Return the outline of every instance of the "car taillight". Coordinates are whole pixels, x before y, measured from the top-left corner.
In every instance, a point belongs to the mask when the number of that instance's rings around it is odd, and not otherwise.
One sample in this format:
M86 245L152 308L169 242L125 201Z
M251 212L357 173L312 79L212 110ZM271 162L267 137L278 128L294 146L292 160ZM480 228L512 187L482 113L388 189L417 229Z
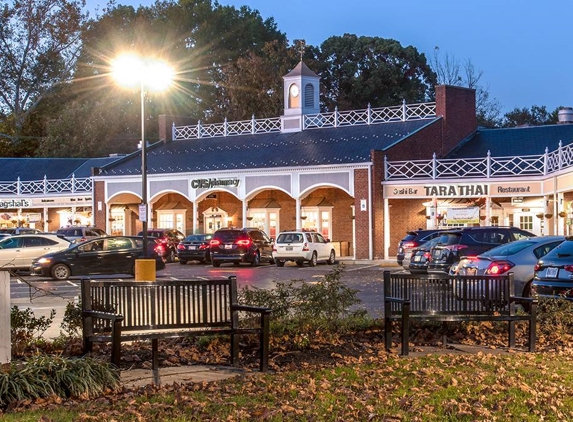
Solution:
M221 244L221 242L217 239L213 239L210 241L210 245L213 246L217 246Z
M573 274L573 265L566 265L562 268L565 270L569 272L572 272Z
M200 250L208 248L208 244L201 244L199 247Z
M309 248L308 242L305 242L302 249L303 251L307 251L311 250Z
M249 239L240 239L235 243L240 246L247 246L247 247L251 244L251 240Z
M493 261L488 267L485 272L485 274L494 275L504 274L516 265L509 261Z
M181 250L185 250L185 245L180 243L177 245L177 249Z
M418 246L418 242L410 241L406 242L404 242L402 246L404 247L402 248L413 248L417 246Z
M539 264L535 264L534 269L535 273L536 272L542 269L542 266Z
M424 251L423 257L429 260L430 260L431 256L431 255L430 251L426 251L425 253Z
M165 251L165 247L163 245L159 244L156 246L155 246L154 250L157 254L162 255Z

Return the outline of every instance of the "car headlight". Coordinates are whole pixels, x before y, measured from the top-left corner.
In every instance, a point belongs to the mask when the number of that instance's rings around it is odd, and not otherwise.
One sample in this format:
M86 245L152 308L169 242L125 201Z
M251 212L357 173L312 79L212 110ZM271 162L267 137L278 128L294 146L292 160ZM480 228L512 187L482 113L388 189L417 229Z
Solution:
M38 259L36 262L40 264L46 264L51 262L52 261L48 258L41 257L43 258Z

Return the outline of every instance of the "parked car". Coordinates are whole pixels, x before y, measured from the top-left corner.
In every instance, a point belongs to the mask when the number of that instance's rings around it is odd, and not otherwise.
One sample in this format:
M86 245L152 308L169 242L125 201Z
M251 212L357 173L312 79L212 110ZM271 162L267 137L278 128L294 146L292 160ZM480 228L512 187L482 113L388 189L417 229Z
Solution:
M308 262L310 266L316 266L318 261L323 261L331 265L335 263L335 249L329 239L325 239L322 235L316 232L289 231L287 232L281 232L278 236L273 248L273 254L277 267L283 267L286 261L292 261L296 262L298 266L302 266L304 262Z
M516 296L530 297L531 283L534 277L534 267L539 260L565 240L565 236L541 236L516 241L495 247L477 256L463 258L450 268L450 275L502 275L512 271L514 275L515 292Z
M398 244L397 261L398 265L404 265L403 260L406 259L410 259L412 249L419 246L428 241L436 237L442 229L420 229L416 230L408 231L403 239L400 240Z
M72 276L78 276L102 274L135 274L135 260L143 257L143 238L132 236L110 236L90 240L73 245L69 248L58 252L49 253L33 260L30 268L32 275L50 277L56 280L65 280ZM147 246L147 258L156 259L156 271L165 268L165 263L155 250L156 246L152 241Z
M403 268L407 270L413 274L426 274L429 263L431 260L431 248L438 243L439 237L434 237L434 238L426 242L419 246L412 249L410 253L405 255L403 262Z
M166 262L174 262L177 255L177 245L186 237L183 233L176 229L162 229L158 228L156 229L149 229L147 232L148 239L153 240L160 247L156 250ZM137 236L143 236L143 231L140 231Z
M0 240L0 266L3 268L29 270L30 266L35 258L50 252L63 250L70 247L70 242L67 240L54 234L34 234L32 235L23 235L11 236Z
M213 267L219 267L222 263L231 262L235 265L246 262L251 264L251 266L257 266L263 261L267 261L274 265L274 260L272 255L273 247L273 242L265 232L257 228L252 228L234 229L228 228L226 229L220 229L215 232L210 242L210 247L211 259Z
M42 233L42 231L34 228L24 227L18 227L16 228L1 228L0 231L0 235L4 235L8 236L11 235L32 234L37 234Z
M75 226L71 227L67 227L58 229L56 233L63 236L71 242L74 243L79 243L89 239L101 237L109 235L105 231L96 227L84 226Z
M184 238L177 246L177 256L180 264L185 265L189 261L195 261L206 262L211 260L210 255L210 241L214 235L210 234L193 234Z
M531 295L536 297L545 298L563 298L569 300L573 300L573 236L568 236L565 240L537 262L534 269L534 278L531 284Z
M450 267L459 261L462 256L476 256L496 246L517 240L535 237L535 234L529 232L518 228L512 227L491 226L491 227L481 226L483 227L466 227L458 229L441 232L438 242L431 250L431 260L428 266L428 273L448 274Z

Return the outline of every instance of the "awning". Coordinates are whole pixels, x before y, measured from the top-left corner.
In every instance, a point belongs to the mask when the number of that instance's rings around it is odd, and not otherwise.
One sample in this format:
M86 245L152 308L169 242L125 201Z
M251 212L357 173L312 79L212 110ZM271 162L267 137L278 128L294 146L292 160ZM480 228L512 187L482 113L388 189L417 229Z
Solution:
M301 207L333 207L333 204L331 203L323 197L313 197L305 199L301 202Z
M179 201L177 202L171 202L165 203L155 207L154 208L155 211L160 210L184 210L187 208Z

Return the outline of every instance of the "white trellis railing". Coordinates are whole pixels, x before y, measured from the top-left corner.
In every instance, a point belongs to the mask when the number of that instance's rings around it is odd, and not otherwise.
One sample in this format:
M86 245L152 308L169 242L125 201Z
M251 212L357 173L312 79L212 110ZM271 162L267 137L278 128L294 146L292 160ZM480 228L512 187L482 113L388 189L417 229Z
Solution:
M546 149L544 154L538 155L521 156L491 157L489 150L486 157L462 159L437 159L435 153L431 160L416 160L388 161L385 157L385 180L451 179L456 178L487 178L521 176L543 176L573 166L573 145L562 145L561 140L557 149L550 152Z
M377 124L383 123L416 120L436 117L436 103L405 104L399 106L376 108L371 108L369 104L367 109L339 112L337 107L334 112L303 115L303 129L308 129ZM199 121L197 125L183 126L173 126L172 133L173 140L179 140L233 136L248 134L281 132L281 118L257 119L253 116L251 120L229 122L225 119L223 123L208 124L204 125Z
M47 179L45 176L43 180L33 181L21 181L19 177L16 182L4 182L0 181L0 195L4 194L21 195L35 195L58 194L75 194L79 193L92 195L92 180L90 177L86 178L75 178L73 175L72 178L62 179Z

